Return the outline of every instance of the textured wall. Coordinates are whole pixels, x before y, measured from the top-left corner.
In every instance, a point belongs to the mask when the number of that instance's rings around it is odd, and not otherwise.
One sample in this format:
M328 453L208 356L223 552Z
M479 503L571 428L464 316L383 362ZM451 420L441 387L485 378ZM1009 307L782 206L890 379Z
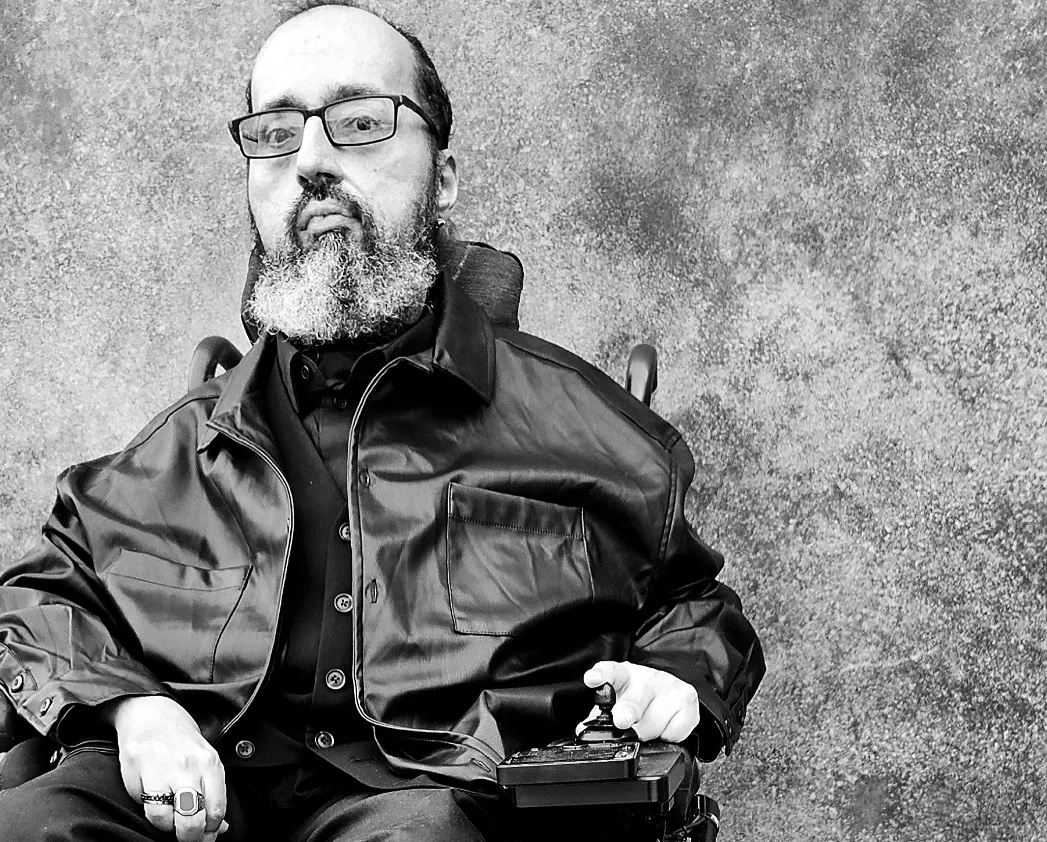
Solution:
M724 840L1047 840L1045 548L1047 341L1041 309L1046 251L1047 15L1033 0L659 0L577 4L559 0L401 2L386 7L430 42L456 105L464 191L456 218L466 233L515 250L527 265L524 326L619 374L631 343L653 340L663 363L656 408L684 430L699 464L690 510L706 537L729 556L725 578L739 590L765 642L770 672L735 755L707 769L707 784L724 806ZM66 464L117 448L181 390L191 347L205 333L224 332L242 342L235 309L247 248L242 163L223 123L241 110L242 83L273 9L255 0L53 0L11 4L0 5L0 389L0 553L7 558L30 546L52 500L54 475Z

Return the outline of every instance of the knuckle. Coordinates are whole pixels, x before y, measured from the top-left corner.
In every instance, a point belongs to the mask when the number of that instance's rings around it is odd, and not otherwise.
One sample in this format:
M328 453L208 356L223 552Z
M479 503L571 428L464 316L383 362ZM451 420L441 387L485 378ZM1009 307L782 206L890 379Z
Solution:
M160 831L171 832L174 828L173 816L168 812L159 812L154 808L147 807L145 813L147 820Z
M193 756L194 762L197 767L210 771L215 769L221 764L217 754L209 745L203 749L195 751Z
M167 762L171 765L176 767L180 770L184 770L188 768L191 762L189 753L183 749L177 749L172 751L168 755Z

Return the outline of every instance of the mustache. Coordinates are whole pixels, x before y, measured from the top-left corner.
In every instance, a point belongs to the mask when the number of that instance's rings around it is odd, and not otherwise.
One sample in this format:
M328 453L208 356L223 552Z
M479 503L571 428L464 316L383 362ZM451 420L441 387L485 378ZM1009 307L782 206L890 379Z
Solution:
M296 244L300 250L302 246L298 221L308 204L315 201L333 200L345 210L347 216L354 217L360 220L362 231L362 247L366 253L373 253L378 241L378 227L373 214L359 199L337 186L323 183L307 185L285 218L285 228L288 241Z

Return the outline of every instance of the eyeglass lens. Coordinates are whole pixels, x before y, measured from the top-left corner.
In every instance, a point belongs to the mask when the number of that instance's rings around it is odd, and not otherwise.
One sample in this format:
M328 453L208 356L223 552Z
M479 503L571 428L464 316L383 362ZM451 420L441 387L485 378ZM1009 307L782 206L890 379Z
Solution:
M395 132L395 103L391 99L375 97L349 100L331 104L324 110L323 117L330 139L337 145L362 145L389 139ZM249 157L270 157L292 153L300 147L305 124L305 116L301 111L287 110L275 110L250 116L239 123L239 134L244 152Z

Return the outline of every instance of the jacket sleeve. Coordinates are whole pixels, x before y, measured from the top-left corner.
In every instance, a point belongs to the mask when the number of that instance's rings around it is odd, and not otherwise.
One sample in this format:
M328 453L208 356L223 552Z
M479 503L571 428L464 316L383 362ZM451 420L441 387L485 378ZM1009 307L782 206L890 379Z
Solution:
M684 499L693 475L693 458L681 440L673 451L669 500L660 549L661 559L633 645L631 661L671 673L694 686L699 695L701 720L696 730L699 758L706 762L715 758L722 748L729 755L745 720L747 707L764 674L765 666L762 648L753 627L743 614L741 602L736 593L716 578L723 566L723 557L700 540L684 516Z
M168 693L164 687L118 639L118 622L93 565L89 535L80 510L92 480L104 459L69 469L59 477L57 500L37 546L19 560L0 565L0 690L21 717L40 733L68 743L64 718L79 705L93 706L120 696Z

